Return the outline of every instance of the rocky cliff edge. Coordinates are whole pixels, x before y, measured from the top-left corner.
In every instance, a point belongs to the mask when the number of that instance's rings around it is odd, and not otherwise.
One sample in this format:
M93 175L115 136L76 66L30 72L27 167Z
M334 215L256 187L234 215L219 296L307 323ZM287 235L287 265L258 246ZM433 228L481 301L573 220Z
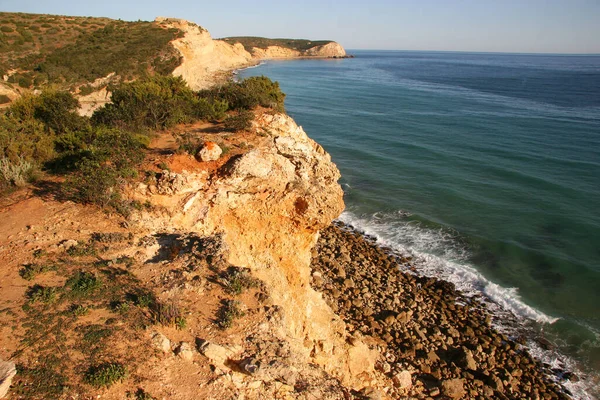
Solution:
M257 116L253 129L257 136L249 151L233 156L217 169L203 169L211 163L198 163L198 168L190 168L178 174L166 171L155 185L140 184L131 195L141 201L148 201L162 212L158 214L143 213L136 223L156 231L175 230L193 231L202 236L222 236L230 264L250 269L253 275L265 284L274 304L281 308L283 317L278 329L297 354L308 362L320 365L326 372L338 378L344 384L357 389L370 385L374 377L374 366L377 354L359 339L347 337L344 323L325 302L322 296L310 287L310 267L311 253L321 229L327 227L343 210L342 190L337 181L340 177L339 171L323 148L311 139L288 115L266 113Z

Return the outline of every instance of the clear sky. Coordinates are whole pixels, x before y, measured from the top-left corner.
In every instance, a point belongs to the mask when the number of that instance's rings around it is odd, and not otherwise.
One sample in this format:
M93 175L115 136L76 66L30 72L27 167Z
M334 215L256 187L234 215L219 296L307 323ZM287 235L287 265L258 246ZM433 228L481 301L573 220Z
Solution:
M0 0L0 11L13 11L88 16L103 16L126 20L153 20L157 15L188 19L208 29L214 37L235 36L257 36L336 40L349 49L445 50L507 52L600 53L600 0L337 0L230 0L226 1L184 0L156 0L136 1L114 0Z

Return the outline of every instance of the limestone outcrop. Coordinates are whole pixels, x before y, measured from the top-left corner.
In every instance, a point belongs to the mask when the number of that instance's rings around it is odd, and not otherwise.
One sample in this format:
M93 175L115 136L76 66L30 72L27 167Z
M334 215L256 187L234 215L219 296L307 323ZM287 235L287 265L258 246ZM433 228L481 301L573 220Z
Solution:
M332 42L321 46L317 46L306 50L305 54L309 56L316 57L344 57L347 55L345 50L340 44L335 42Z
M343 47L336 42L332 42L301 51L279 46L269 46L265 48L253 47L250 52L245 49L243 45L239 43L231 44L223 40L213 39L207 30L191 22L181 19L158 17L154 20L162 26L181 30L185 35L171 43L179 51L182 57L182 64L173 71L173 75L183 77L194 90L205 89L224 79L234 70L257 64L262 60L273 59L289 59L307 57L326 58L345 57L346 53Z
M171 43L182 54L182 64L173 71L173 75L180 76L187 81L191 88L197 90L206 88L215 83L219 76L227 73L232 70L254 64L252 57L241 44L231 45L223 41L213 40L209 32L196 24L180 19L157 17L155 21L165 27L172 27L181 30L185 35L181 38L175 40Z
M322 296L310 287L310 269L311 251L318 238L319 230L328 226L344 209L343 193L338 181L340 173L328 154L315 142L288 116L283 114L259 113L254 123L257 141L245 153L234 156L214 172L183 171L178 181L191 183L179 186L166 195L141 187L136 189L136 198L157 205L163 210L161 215L142 215L137 222L153 230L180 230L191 231L206 236L221 236L228 251L228 262L239 267L249 268L252 274L266 285L273 303L281 308L283 316L279 329L295 353L340 379L344 384L357 388L368 386L373 377L376 353L359 339L347 337L344 323L325 302Z

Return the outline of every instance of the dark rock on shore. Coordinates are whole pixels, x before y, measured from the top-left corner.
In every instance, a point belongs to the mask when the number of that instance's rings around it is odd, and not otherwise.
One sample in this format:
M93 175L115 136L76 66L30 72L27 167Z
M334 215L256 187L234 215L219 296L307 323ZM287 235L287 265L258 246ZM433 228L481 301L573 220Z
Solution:
M367 238L339 223L323 230L316 249L313 253L313 287L323 293L328 303L345 321L351 334L373 337L382 355L377 367L396 383L388 392L393 398L413 397L418 398L438 397L458 399L570 399L564 390L550 379L551 372L518 344L489 326L491 319L484 306L475 300L462 296L451 283L428 277L415 276L400 271L410 269L410 259L399 256L377 246Z

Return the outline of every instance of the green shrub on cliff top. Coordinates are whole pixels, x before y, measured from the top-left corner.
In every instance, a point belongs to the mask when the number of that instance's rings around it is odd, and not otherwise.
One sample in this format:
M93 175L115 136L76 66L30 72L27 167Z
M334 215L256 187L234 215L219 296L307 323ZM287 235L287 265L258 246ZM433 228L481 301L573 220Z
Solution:
M199 92L199 96L217 100L226 101L232 110L249 110L259 106L273 109L277 111L284 112L284 103L285 95L281 90L278 82L273 82L266 76L248 78L240 82L230 82L220 87Z
M123 84L113 89L111 103L93 113L92 121L97 124L103 124L115 126L124 126L134 129L146 128L155 129L163 129L171 127L179 123L187 123L200 119L221 119L227 107L223 102L199 98L187 85L181 77L154 75L134 82Z

